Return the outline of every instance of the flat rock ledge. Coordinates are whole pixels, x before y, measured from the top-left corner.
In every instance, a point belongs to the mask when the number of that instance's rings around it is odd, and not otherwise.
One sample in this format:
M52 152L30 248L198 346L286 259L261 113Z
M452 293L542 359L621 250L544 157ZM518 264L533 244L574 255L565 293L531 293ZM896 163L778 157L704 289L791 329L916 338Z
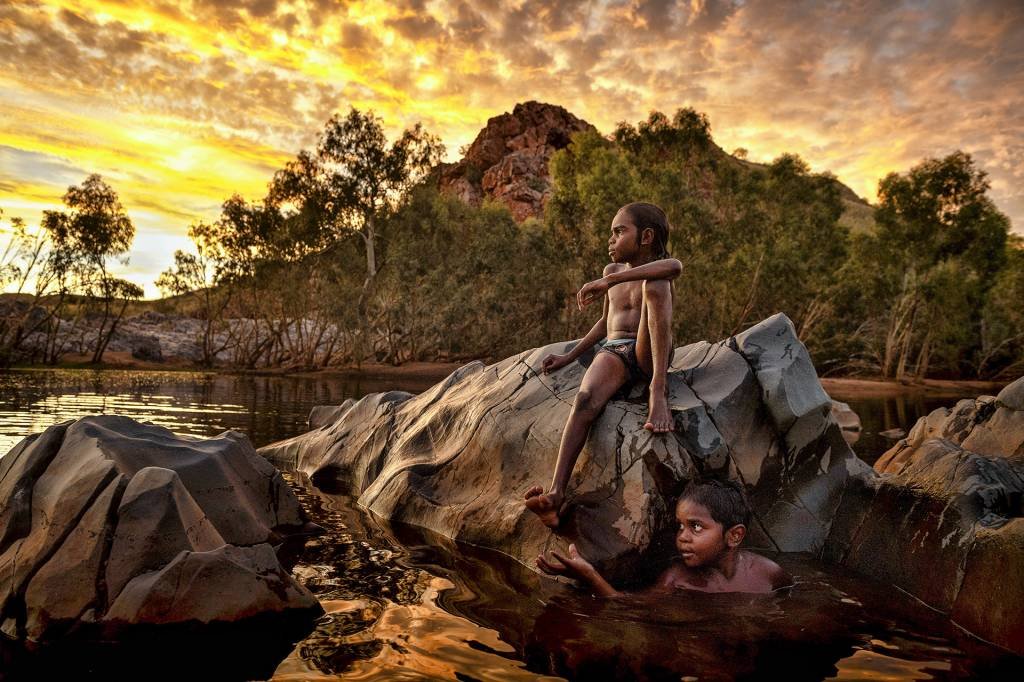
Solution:
M275 615L313 619L323 612L316 599L280 565L274 547L290 536L312 532L296 497L278 471L256 453L244 435L230 431L209 440L178 436L166 429L119 416L94 416L56 425L24 439L0 460L0 630L7 638L38 643L52 642L72 634L113 642L135 630L151 631L153 627L225 625Z
M676 349L667 384L676 432L655 436L642 428L647 412L643 397L610 403L594 426L571 481L563 524L555 535L523 508L523 494L531 485L549 483L566 417L592 354L549 376L540 373L541 361L550 352L564 353L574 344L562 342L531 350L486 367L478 362L464 366L431 389L415 397L405 392L377 393L336 407L314 410L310 432L260 449L260 453L282 468L303 471L320 487L348 491L364 506L386 518L425 527L451 538L496 549L531 567L538 552L574 541L597 566L618 579L629 579L674 532L671 505L686 483L696 476L736 479L747 487L756 519L751 527L751 546L784 551L821 552L829 536L833 518L852 476L875 476L869 467L853 455L831 415L832 402L821 386L808 354L786 315L777 314L738 335L717 343L699 342Z
M836 519L823 557L893 584L949 616L964 629L1019 654L1024 654L1024 417L1024 376L993 396L962 400L952 408L940 408L923 418L874 464L879 476L864 479L852 485Z

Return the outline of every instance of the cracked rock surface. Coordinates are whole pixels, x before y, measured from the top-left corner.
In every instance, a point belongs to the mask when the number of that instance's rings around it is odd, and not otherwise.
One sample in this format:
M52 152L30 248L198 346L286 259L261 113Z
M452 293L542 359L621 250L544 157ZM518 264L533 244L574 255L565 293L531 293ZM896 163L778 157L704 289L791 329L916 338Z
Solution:
M852 474L874 475L852 452L830 415L832 405L790 320L780 313L735 336L717 343L698 342L676 349L667 384L676 433L655 436L642 428L647 410L644 398L610 402L594 426L571 479L563 521L555 535L522 506L526 489L550 481L564 424L592 353L551 375L540 374L541 360L551 352L565 353L572 344L558 343L525 352L489 366L476 362L462 367L433 388L415 397L403 392L377 393L314 415L309 433L262 448L260 452L282 468L302 470L320 487L345 490L357 496L360 504L387 518L424 527L455 539L496 549L531 567L538 552L576 542L581 552L614 578L632 577L674 527L670 505L694 475L735 478L747 486L756 518L751 527L751 546L786 551L821 551L829 534L833 517Z
M908 434L874 464L879 476L862 479L843 504L826 547L825 557L898 586L946 614L965 629L1013 651L1024 654L1024 418L1024 376L1003 389L997 397L987 396L959 401L954 408L940 408L918 421Z
M291 534L310 530L296 497L276 469L256 454L244 435L230 431L210 440L178 436L166 429L119 416L94 416L60 424L25 438L0 460L0 630L8 637L39 642L56 640L73 631L87 632L104 639L116 639L127 628L138 625L233 623L257 614L310 612L314 616L322 612L315 598L280 565L273 547Z

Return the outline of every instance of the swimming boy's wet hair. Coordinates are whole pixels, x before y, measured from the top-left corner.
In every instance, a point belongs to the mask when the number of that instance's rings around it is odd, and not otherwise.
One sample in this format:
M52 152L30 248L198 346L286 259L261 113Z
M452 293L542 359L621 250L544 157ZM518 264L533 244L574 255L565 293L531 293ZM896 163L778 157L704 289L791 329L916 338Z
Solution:
M724 531L738 524L749 526L750 516L750 510L742 487L737 483L730 481L709 480L703 481L691 480L677 500L677 505L684 500L690 500L705 507L716 522L722 524Z
M625 211L638 229L638 241L644 229L651 228L655 236L651 246L655 256L660 259L669 257L668 246L668 240L670 225L665 212L659 207L651 203L639 202L634 202L623 206L620 210Z

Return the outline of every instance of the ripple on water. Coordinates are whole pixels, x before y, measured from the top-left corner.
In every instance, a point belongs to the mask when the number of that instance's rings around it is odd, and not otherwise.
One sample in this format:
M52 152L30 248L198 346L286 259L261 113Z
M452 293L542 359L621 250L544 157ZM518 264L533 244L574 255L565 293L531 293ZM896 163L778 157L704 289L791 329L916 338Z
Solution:
M300 556L294 572L320 599L328 613L321 625L282 662L273 679L381 679L390 676L473 679L536 679L542 676L576 679L732 679L752 676L802 680L845 679L929 680L1022 675L1024 661L972 640L943 619L895 590L801 556L776 556L798 581L787 593L767 596L682 594L668 598L635 596L617 600L597 599L545 578L497 553L455 543L424 530L385 522L362 512L350 497L321 493L302 477L289 477L307 510L329 533Z
M894 590L796 556L778 557L799 582L787 595L753 598L734 595L681 595L677 598L598 600L544 578L496 553L462 545L419 529L387 524L364 513L349 498L321 494L304 479L289 480L316 522L328 530L295 556L294 575L317 595L327 612L313 631L278 664L274 680L424 678L518 680L550 676L578 678L721 679L752 674L790 679L874 679L909 680L989 678L1022 679L1024 662L964 636L947 622ZM304 432L307 413L316 404L334 404L380 389L420 390L424 387L322 378L232 376L186 372L51 370L0 373L0 454L27 434L65 420L99 412L123 414L166 426L179 433L209 437L230 428L245 432L257 446ZM894 419L912 424L917 415L896 411ZM874 430L889 425L888 416L874 424L869 416L864 422Z

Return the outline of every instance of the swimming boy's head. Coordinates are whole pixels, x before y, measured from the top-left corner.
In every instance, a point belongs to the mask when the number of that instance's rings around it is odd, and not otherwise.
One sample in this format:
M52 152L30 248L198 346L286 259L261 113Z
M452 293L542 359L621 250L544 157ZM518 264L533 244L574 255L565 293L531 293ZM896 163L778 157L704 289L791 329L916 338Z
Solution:
M676 538L676 545L684 564L691 568L717 564L728 553L736 550L744 539L750 515L749 508L741 488L736 483L713 481L702 482L691 481L680 496L676 506L676 518L680 525Z
M667 248L668 242L669 224L665 211L653 204L635 201L620 208L613 219L611 229L612 235L609 241L609 254L614 262L629 262L644 252L652 259L660 259L669 257Z

